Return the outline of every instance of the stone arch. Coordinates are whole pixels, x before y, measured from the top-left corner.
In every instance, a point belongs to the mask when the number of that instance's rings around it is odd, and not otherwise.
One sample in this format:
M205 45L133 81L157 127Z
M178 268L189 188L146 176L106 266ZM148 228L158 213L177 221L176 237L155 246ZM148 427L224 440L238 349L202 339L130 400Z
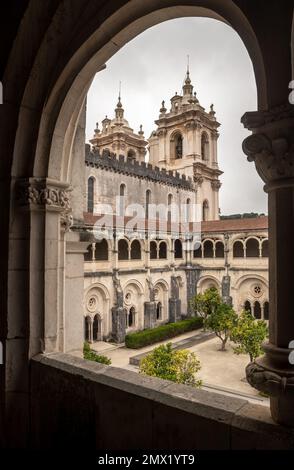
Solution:
M95 260L101 261L102 260L106 261L108 258L109 245L108 241L104 238L101 240L96 242L95 247Z
M141 244L139 240L137 239L136 239L132 241L130 245L130 259L135 260L140 260L141 258Z
M110 298L108 290L103 284L99 283L95 283L87 288L84 294L84 306L85 316L91 318L91 341L99 341L109 334L110 330L110 318L109 314L110 308L109 304L110 302Z
M261 249L261 256L263 257L267 257L268 259L269 253L269 243L268 239L264 239L262 240Z
M198 282L197 289L198 292L202 293L207 289L211 287L215 287L219 292L221 289L221 284L219 280L215 277L210 275L206 275L200 277Z
M163 240L159 242L159 248L158 255L159 259L167 259L167 245L166 241Z
M213 258L214 256L214 241L210 239L205 239L203 242L203 257L206 258Z
M233 244L233 257L236 258L244 258L245 256L245 251L244 244L243 240L235 240Z
M183 248L182 241L180 239L176 239L174 242L174 255L175 259L182 259L183 257Z
M168 319L168 304L169 290L169 286L167 282L163 279L160 279L155 282L154 288L155 296L155 301L157 304L157 307L159 302L161 305L161 317L156 319L158 320L156 321L167 321Z
M92 213L94 212L95 191L96 182L96 178L94 176L90 176L87 181L87 212Z
M215 245L215 257L218 258L224 258L224 243L220 240L216 240Z
M250 236L252 237L248 237L245 242L245 253L246 257L259 257L260 253L260 240L256 237Z
M118 240L118 260L128 260L129 258L129 242L124 238L122 238Z
M177 159L181 159L183 156L183 136L182 131L181 131L177 129L172 132L172 133L170 137L170 157L171 161L173 161Z
M202 207L202 221L208 221L209 217L209 203L207 199L206 198L203 202Z
M144 298L144 289L142 285L138 280L134 279L129 279L123 287L124 302L124 306L126 309L126 315L129 315L129 311L133 306L134 310L134 323L131 327L135 329L139 329L143 328L144 324L144 308L143 304ZM128 320L127 322L128 317L126 317L126 323L128 326Z
M135 161L136 159L136 153L133 149L129 149L127 153L127 160L131 162Z
M151 240L150 243L149 248L150 246L150 259L157 259L157 242L155 240Z

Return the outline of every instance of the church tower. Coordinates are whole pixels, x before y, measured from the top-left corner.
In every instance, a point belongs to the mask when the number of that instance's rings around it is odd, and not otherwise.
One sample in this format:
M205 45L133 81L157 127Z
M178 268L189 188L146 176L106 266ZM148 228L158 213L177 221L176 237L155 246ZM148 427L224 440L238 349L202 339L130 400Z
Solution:
M94 137L90 141L94 149L99 151L101 154L105 151L119 155L124 155L129 160L135 160L139 162L144 162L145 160L147 142L144 137L144 133L141 125L139 132L135 133L129 125L128 121L124 118L124 110L122 105L120 93L119 94L118 101L115 110L115 116L112 120L106 116L102 123L102 130L99 129L98 123L96 123L96 127L94 131Z
M217 130L220 125L216 119L212 104L208 113L199 103L193 87L188 66L182 89L182 94L176 94L170 99L171 105L169 113L163 100L160 110L159 118L155 122L157 129L153 132L148 140L149 146L149 162L153 165L169 170L173 170L192 178L195 184L197 195L197 203L202 205L202 220L219 220L219 201L218 192L221 185L218 177L223 173L218 169L217 154L217 140L219 135Z

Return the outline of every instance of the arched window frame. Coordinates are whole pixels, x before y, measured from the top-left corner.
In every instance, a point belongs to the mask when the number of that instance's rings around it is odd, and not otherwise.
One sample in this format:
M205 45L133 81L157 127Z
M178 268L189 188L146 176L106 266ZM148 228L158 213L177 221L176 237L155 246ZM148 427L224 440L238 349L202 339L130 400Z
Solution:
M91 175L88 179L87 184L87 212L92 213L94 212L94 208L95 192L95 178L92 176Z

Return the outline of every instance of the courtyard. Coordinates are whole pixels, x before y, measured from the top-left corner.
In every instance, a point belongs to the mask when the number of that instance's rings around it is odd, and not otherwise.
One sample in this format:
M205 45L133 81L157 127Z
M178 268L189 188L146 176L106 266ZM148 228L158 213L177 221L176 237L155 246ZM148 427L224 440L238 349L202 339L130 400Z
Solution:
M264 405L269 407L269 402L268 398L262 397L257 390L253 389L247 382L245 376L245 368L249 361L248 356L244 354L238 355L234 354L232 343L228 343L225 351L220 351L220 341L215 337L210 337L202 342L186 349L196 354L201 363L201 369L197 375L203 382L202 388L218 393L246 398L250 401ZM147 353L153 350L156 346L170 342L174 345L190 338L194 338L201 334L190 332L179 336L169 341L165 341L136 350L104 342L97 342L92 344L91 348L100 354L104 354L111 359L113 367L117 367L138 372L138 367L130 364L130 358L143 353Z

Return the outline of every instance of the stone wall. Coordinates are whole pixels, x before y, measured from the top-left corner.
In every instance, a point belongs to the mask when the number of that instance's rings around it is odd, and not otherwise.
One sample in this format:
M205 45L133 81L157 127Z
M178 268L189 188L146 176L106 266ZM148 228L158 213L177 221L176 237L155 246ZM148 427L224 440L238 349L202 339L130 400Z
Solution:
M101 449L108 450L151 449L179 450L236 449L292 449L294 444L293 431L273 423L268 408L263 406L250 404L244 399L234 398L186 386L155 378L141 376L134 372L102 365L57 352L48 356L40 355L31 360L31 446L35 449L85 450L89 452Z

